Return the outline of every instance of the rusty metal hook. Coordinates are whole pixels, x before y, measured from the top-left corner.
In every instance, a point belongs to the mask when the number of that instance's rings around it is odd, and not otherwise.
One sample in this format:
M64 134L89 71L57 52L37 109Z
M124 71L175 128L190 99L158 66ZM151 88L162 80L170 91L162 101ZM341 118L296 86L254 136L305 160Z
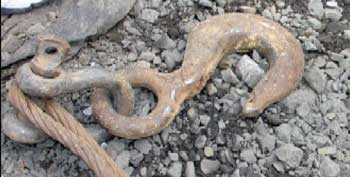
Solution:
M69 93L93 87L101 87L119 91L118 96L118 101L123 102L118 108L121 113L127 115L133 110L133 91L130 85L120 77L114 73L101 68L90 68L84 69L74 72L67 72L61 69L60 66L69 52L70 46L67 41L56 36L48 35L38 37L40 41L37 51L37 55L30 63L22 65L17 71L16 76L16 80L23 92L31 96L49 98L65 93Z
M126 116L117 113L113 108L108 97L108 91L101 89L96 89L92 96L92 105L93 111L96 117L102 125L109 129L109 132L117 136L134 139L149 136L158 133L171 122L179 111L182 103L187 99L199 93L205 85L221 59L228 54L237 51L257 49L261 53L268 58L270 66L268 71L253 90L249 98L243 107L242 115L250 117L258 115L269 105L282 99L289 94L292 90L296 88L298 82L302 77L304 65L304 56L300 44L291 33L278 24L260 16L249 14L234 13L211 17L207 20L196 25L190 32L182 66L181 68L171 73L160 73L154 70L138 66L132 66L118 72L118 75L123 78L133 86L139 86L148 88L154 92L158 98L158 104L149 115L144 117Z

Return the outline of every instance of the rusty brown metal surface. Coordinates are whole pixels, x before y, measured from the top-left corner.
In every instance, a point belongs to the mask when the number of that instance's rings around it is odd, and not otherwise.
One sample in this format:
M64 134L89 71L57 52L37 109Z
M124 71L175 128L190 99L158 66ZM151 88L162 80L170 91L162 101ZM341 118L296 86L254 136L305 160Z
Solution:
M47 35L49 36L40 36L40 43L37 50L37 54L31 62L23 65L17 70L16 76L16 80L22 91L29 95L37 97L50 98L66 93L70 93L89 88L98 87L108 88L108 89L113 90L114 95L118 101L123 103L118 107L118 111L123 115L127 115L132 111L134 103L133 90L129 84L115 73L101 68L88 68L73 72L67 72L61 69L60 66L65 59L70 49L69 44L65 40L55 36Z
M121 171L78 122L58 104L50 100L45 102L46 106L45 112L30 99L25 96L22 91L30 96L49 98L65 93L78 91L82 89L95 88L92 97L92 108L96 119L114 135L126 138L135 139L150 136L157 133L170 124L180 109L182 103L200 92L204 87L222 58L229 53L256 49L269 59L270 68L253 90L243 108L242 115L249 117L259 115L269 105L282 99L295 89L303 73L304 61L302 49L298 41L285 29L276 23L262 17L251 14L232 13L213 17L195 26L188 36L188 41L183 63L181 68L171 73L162 73L138 64L132 65L116 72L109 72L102 69L90 68L74 72L66 72L59 67L69 50L69 45L64 40L51 36L43 37L38 49L38 54L32 62L21 66L16 74L16 81L9 86L9 99L12 105L27 119L46 134L52 137L63 144L84 160L91 169L100 177L124 177L128 175ZM128 116L132 112L134 97L132 87L146 87L155 93L159 102L149 115L144 117ZM114 110L110 95L116 99L118 111Z
M151 113L145 117L125 116L117 113L113 108L108 96L108 91L101 89L96 89L92 97L92 105L94 113L99 122L109 130L109 132L117 136L134 139L149 136L158 133L170 123L179 111L181 105L186 99L190 98L201 91L212 74L221 59L226 55L233 52L256 49L266 57L269 61L270 66L268 71L253 90L243 108L242 115L250 117L259 115L263 110L271 104L281 100L296 88L298 82L302 77L304 66L304 55L300 44L291 33L277 23L257 15L249 14L233 13L211 17L207 20L196 25L189 34L186 50L181 68L171 73L160 73L154 70L145 68L138 66L132 66L118 72L118 77L123 78L133 86L141 87L145 87L153 91L159 99L157 105Z

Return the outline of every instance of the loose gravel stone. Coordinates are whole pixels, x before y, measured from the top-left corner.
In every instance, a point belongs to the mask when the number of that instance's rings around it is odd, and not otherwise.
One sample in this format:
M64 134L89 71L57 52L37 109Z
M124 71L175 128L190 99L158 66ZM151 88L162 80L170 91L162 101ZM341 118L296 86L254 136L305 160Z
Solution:
M206 115L200 115L199 117L200 121L203 126L207 126L211 119L210 116Z
M136 167L140 165L140 164L144 159L144 155L136 150L132 150L131 152L130 150L130 163L134 166Z
M310 17L309 16L308 21L312 28L316 30L320 30L322 27L322 22L316 18Z
M125 168L129 166L130 156L130 152L126 150L124 151L119 154L118 155L116 159L116 162L120 168Z
M290 112L294 112L298 107L304 103L305 104L307 104L311 106L315 105L316 103L317 96L313 90L303 88L305 89L300 89L293 92L283 100L282 99L282 103L287 107L289 113Z
M334 21L338 21L340 20L342 16L342 12L341 10L337 8L338 9L332 9L329 8L325 9L325 16L326 18L331 20Z
M234 84L239 82L239 81L237 77L229 67L228 69L222 70L221 73L222 77L225 82Z
M227 1L228 0L215 0L215 1L220 7L224 7L226 5Z
M179 160L179 156L178 153L169 153L168 155L170 159L170 160L174 161L178 161Z
M340 168L339 165L332 160L328 157L324 157L320 164L320 167L321 175L325 177L336 177L338 176L340 172Z
M134 147L142 153L144 154L148 154L149 152L152 148L152 146L148 140L144 139L145 140L138 140L134 142Z
M303 156L303 151L292 144L286 144L284 145L283 145L277 149L276 148L275 154L278 159L282 162L287 169L293 169L299 166Z
M212 7L212 2L208 0L199 0L198 4L199 2L199 6L200 5L204 7Z
M328 7L334 8L338 7L338 3L336 1L330 0L332 1L327 1L326 4Z
M212 148L208 146L204 148L204 155L207 157L213 157L214 156L214 152L213 148Z
M323 17L324 11L323 5L321 0L310 0L308 4L308 8L311 14L319 18L320 20Z
M156 46L162 49L172 49L176 47L176 43L165 33L159 38L160 39L156 41Z
M268 135L264 135L258 136L258 141L261 147L261 148L263 151L272 152L273 149L275 148L276 140L275 136L274 136L267 134Z
M167 172L167 174L171 177L181 177L182 171L182 163L180 162L174 162L174 164L173 162Z
M276 128L276 133L278 138L282 141L286 143L289 143L290 141L290 137L292 129L292 127L288 124L282 124Z
M350 40L350 30L344 30L344 38Z
M206 87L207 91L209 96L216 94L218 91L216 87L213 83L209 83Z
M321 155L335 155L337 152L337 148L334 146L326 146L328 147L323 147L318 149L318 153Z
M190 161L189 160L186 164L185 177L196 177L194 162Z
M220 166L220 162L217 160L215 160L203 159L200 164L201 171L205 174L210 174L216 172L218 169L219 171Z
M86 126L87 131L88 131L97 142L100 143L107 141L110 136L108 132L107 133L106 129L102 128L100 125L96 124L90 124Z
M146 9L142 10L140 17L142 19L148 22L153 23L158 19L159 13L158 11L151 9Z
M195 147L199 149L203 148L205 146L207 139L208 138L204 135L202 135L198 137L197 138L195 141Z
M263 77L264 73L264 70L261 69L258 64L247 55L244 55L239 61L237 65L236 66L236 72L243 80L251 88L255 86L259 80Z
M173 69L175 67L176 63L177 62L181 61L182 56L181 55L177 50L167 50L163 51L161 55L165 62L168 68L169 69Z
M192 107L193 108L190 108L187 112L187 116L188 114L189 118L193 119L197 118L198 114L197 110L196 109ZM210 117L209 118L210 120Z
M306 71L304 75L305 79L314 90L318 93L323 93L324 90L326 85L327 79L327 77L323 71L319 69L314 67Z
M240 158L245 161L249 163L253 163L257 161L257 158L256 157L253 149L247 149L243 150L240 154Z

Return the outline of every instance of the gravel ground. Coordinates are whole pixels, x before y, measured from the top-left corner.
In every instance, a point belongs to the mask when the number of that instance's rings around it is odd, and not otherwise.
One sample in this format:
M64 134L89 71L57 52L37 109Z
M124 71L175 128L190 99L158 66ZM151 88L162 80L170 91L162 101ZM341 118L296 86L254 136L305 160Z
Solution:
M270 0L266 1L254 0L181 0L177 1L163 0L138 0L133 8L125 18L105 34L89 39L74 58L64 63L64 68L71 70L78 70L84 67L99 66L112 70L116 70L134 62L143 61L163 72L170 72L180 67L185 49L187 34L192 25L212 15L237 11L256 12L281 24L290 30L303 45L306 63L304 76L296 91L282 101L271 106L257 118L245 119L238 116L241 106L251 89L265 72L268 65L265 59L255 51L244 54L232 54L223 59L213 76L201 93L184 103L180 112L173 123L159 134L151 137L139 140L128 140L110 136L104 129L98 126L91 113L90 96L91 90L65 95L59 99L94 135L103 148L112 156L115 161L133 177L268 177L349 177L350 171L350 14L350 0L333 1L329 0ZM14 142L1 133L1 177L85 177L94 176L83 162L60 144L50 139L34 145L27 145ZM156 103L156 97L146 89L138 88L136 114L143 115L148 113ZM12 76L19 64L17 63L1 70L2 119L9 109L5 96L6 94L5 84ZM5 20L12 17L2 17L2 29Z

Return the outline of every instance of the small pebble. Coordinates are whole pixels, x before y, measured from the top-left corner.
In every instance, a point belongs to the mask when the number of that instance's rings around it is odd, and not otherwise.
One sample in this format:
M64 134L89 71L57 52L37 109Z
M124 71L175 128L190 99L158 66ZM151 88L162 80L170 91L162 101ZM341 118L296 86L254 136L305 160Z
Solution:
M205 174L210 174L216 172L218 169L219 171L220 166L220 162L217 160L215 160L203 159L200 164L200 167L201 171Z
M206 157L210 157L214 156L214 150L210 147L208 146L204 148L204 154Z

